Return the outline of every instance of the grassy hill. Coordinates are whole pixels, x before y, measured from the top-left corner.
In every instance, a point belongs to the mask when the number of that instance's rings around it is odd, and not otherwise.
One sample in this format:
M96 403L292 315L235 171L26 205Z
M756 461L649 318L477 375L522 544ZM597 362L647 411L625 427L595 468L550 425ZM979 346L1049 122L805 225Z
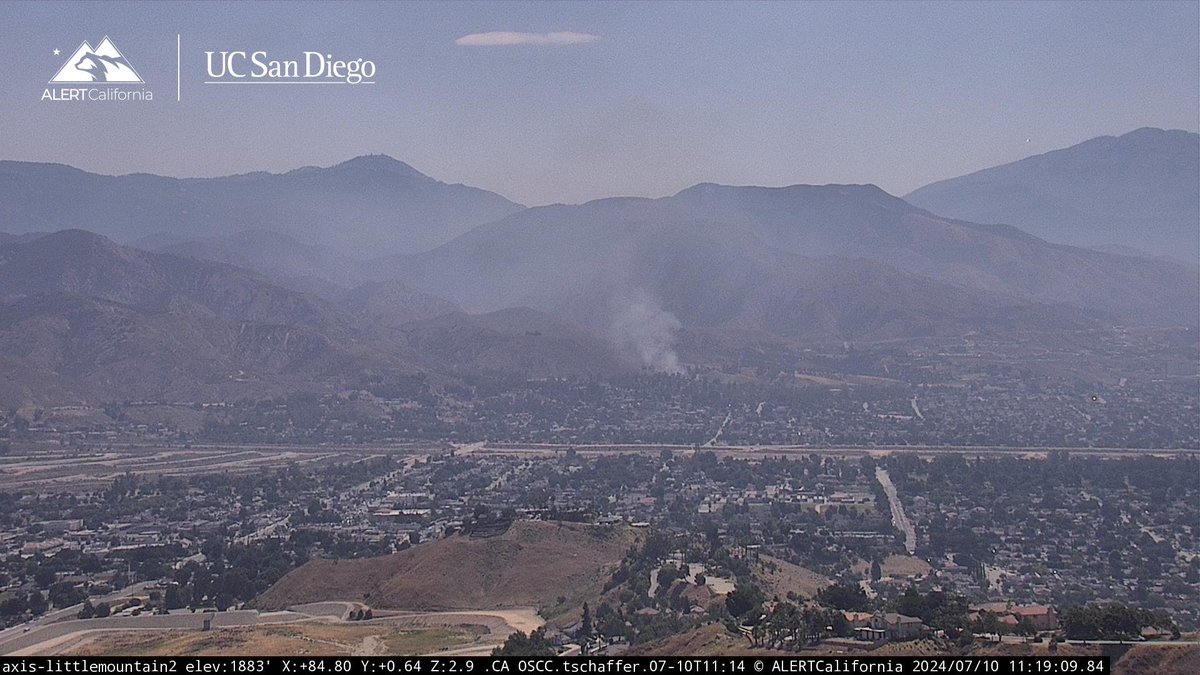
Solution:
M787 653L761 648L752 648L744 637L733 635L721 623L713 623L697 627L689 631L633 647L628 654L632 656L750 656L783 656Z
M514 607L535 607L548 618L598 595L612 570L637 537L629 528L519 521L499 536L475 538L459 534L384 557L349 560L317 559L293 571L254 601L260 609L281 609L297 604L330 600L360 601L380 609L442 610Z
M762 556L761 565L754 571L768 597L787 598L789 591L801 597L810 598L823 588L832 584L832 580L814 571L772 556Z

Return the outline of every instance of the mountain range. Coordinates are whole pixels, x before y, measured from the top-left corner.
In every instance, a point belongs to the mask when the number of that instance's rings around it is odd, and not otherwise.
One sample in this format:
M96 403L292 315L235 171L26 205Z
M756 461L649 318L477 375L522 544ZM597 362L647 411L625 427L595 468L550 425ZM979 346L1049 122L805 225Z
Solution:
M163 243L233 234L248 230L270 231L343 254L361 256L427 250L477 226L520 210L522 206L485 190L437 181L390 157L376 155L359 157L328 168L305 167L281 174L261 172L226 177L180 179L144 174L102 176L63 165L0 161L0 229L14 234L82 227L126 244L147 240Z
M1048 241L1000 216L981 224L927 207L931 195L951 194L954 180L919 190L907 201L871 185L797 185L778 188L700 184L664 198L609 198L582 204L526 208L478 188L442 183L390 158L371 155L330 167L209 179L177 179L145 175L101 176L62 166L0 161L0 251L0 403L256 399L303 391L338 391L390 379L449 383L490 371L526 377L606 377L643 367L675 371L738 345L763 344L798 353L809 343L984 334L999 337L1139 325L1194 326L1200 321L1200 274L1194 260L1179 262L1131 252L1114 238L1096 240L1105 250ZM1124 162L1134 183L1149 174L1139 152L1165 156L1172 143L1183 175L1195 134L1141 130L1027 160L1044 176L1033 184L1084 195L1087 173L1070 175L1084 146L1098 167L1095 190L1115 190L1113 172ZM1161 181L1155 232L1179 234L1195 187ZM1035 175L1017 164L990 170L1005 175ZM980 185L988 171L959 179Z
M0 358L5 376L0 380L0 402L11 406L26 403L91 403L151 399L181 401L250 399L360 387L365 383L458 372L516 371L522 374L608 374L629 367L606 342L528 309L518 321L500 317L467 317L454 324L420 322L454 308L447 304L428 314L410 310L409 322L389 311L385 321L378 316L394 294L409 298L396 283L374 284L348 291L339 303L280 286L254 272L225 264L123 247L100 235L80 230L66 230L24 241L0 244Z
M1142 128L1117 137L1103 136L1076 145L928 185L905 196L906 201L942 215L982 223L1012 224L1047 240L1079 246L1102 247L1118 246L1159 256L1168 256L1194 264L1200 255L1200 135L1186 131Z
M1026 329L1059 321L1074 325L1091 320L1172 324L1197 321L1195 274L1184 265L1052 244L1011 227L979 225L937 217L873 186L840 185L775 188L735 187L704 184L663 199L607 199L582 205L532 208L484 226L426 253L372 260L364 266L372 276L395 279L451 299L470 310L487 311L520 303L585 322L611 323L633 296L649 295L686 326L741 326L794 337L832 336L862 339L1000 329Z

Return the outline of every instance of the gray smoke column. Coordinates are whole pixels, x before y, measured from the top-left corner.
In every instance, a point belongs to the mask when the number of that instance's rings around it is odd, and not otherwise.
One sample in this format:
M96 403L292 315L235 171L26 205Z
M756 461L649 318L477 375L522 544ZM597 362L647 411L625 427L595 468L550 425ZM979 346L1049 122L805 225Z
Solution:
M644 365L660 371L676 373L682 372L677 354L674 349L675 333L682 325L673 314L662 309L658 302L643 291L636 291L628 297L613 301L614 316L610 329L613 339L621 348L634 350Z

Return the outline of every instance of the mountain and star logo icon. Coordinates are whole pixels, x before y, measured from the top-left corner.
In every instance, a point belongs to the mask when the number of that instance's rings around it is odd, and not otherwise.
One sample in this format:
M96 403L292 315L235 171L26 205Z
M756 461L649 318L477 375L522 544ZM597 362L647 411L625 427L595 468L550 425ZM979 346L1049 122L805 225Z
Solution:
M99 82L120 83L145 83L132 66L106 35L94 50L86 40L74 51L49 82L51 83L95 83ZM52 53L56 56L61 55L61 50L55 48Z

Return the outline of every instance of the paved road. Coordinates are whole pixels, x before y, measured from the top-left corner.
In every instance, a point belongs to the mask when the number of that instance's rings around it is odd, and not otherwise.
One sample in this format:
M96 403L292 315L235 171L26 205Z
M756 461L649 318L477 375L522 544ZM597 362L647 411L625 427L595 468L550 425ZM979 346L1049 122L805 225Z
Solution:
M9 640L32 632L36 629L58 622L75 619L83 606L82 603L51 611L37 617L28 622L0 631L0 653L2 653L2 645ZM95 604L102 602L111 604L116 600L141 593L156 583L155 581L136 583L104 596L90 599Z
M243 545L251 543L253 541L273 536L279 529L286 526L291 516L287 516L272 522L250 534L235 538L235 542Z
M925 418L917 403L917 397L913 396L910 402L912 410L919 419L924 420Z
M892 514L893 524L905 534L905 547L909 555L915 554L917 542L915 528L909 520L898 497L897 491L891 480L887 470L877 466L876 471L876 477L887 495Z
M732 418L732 412L728 412L724 419L717 430L714 436L704 444L704 447L711 447L715 446L724 431Z
M9 655L24 651L75 633L97 630L132 629L184 629L201 630L206 617L211 617L213 627L254 625L259 623L259 613L254 610L236 610L234 611L206 613L202 612L164 615L114 616L102 618L62 621L34 628L9 637L0 643L0 654Z

